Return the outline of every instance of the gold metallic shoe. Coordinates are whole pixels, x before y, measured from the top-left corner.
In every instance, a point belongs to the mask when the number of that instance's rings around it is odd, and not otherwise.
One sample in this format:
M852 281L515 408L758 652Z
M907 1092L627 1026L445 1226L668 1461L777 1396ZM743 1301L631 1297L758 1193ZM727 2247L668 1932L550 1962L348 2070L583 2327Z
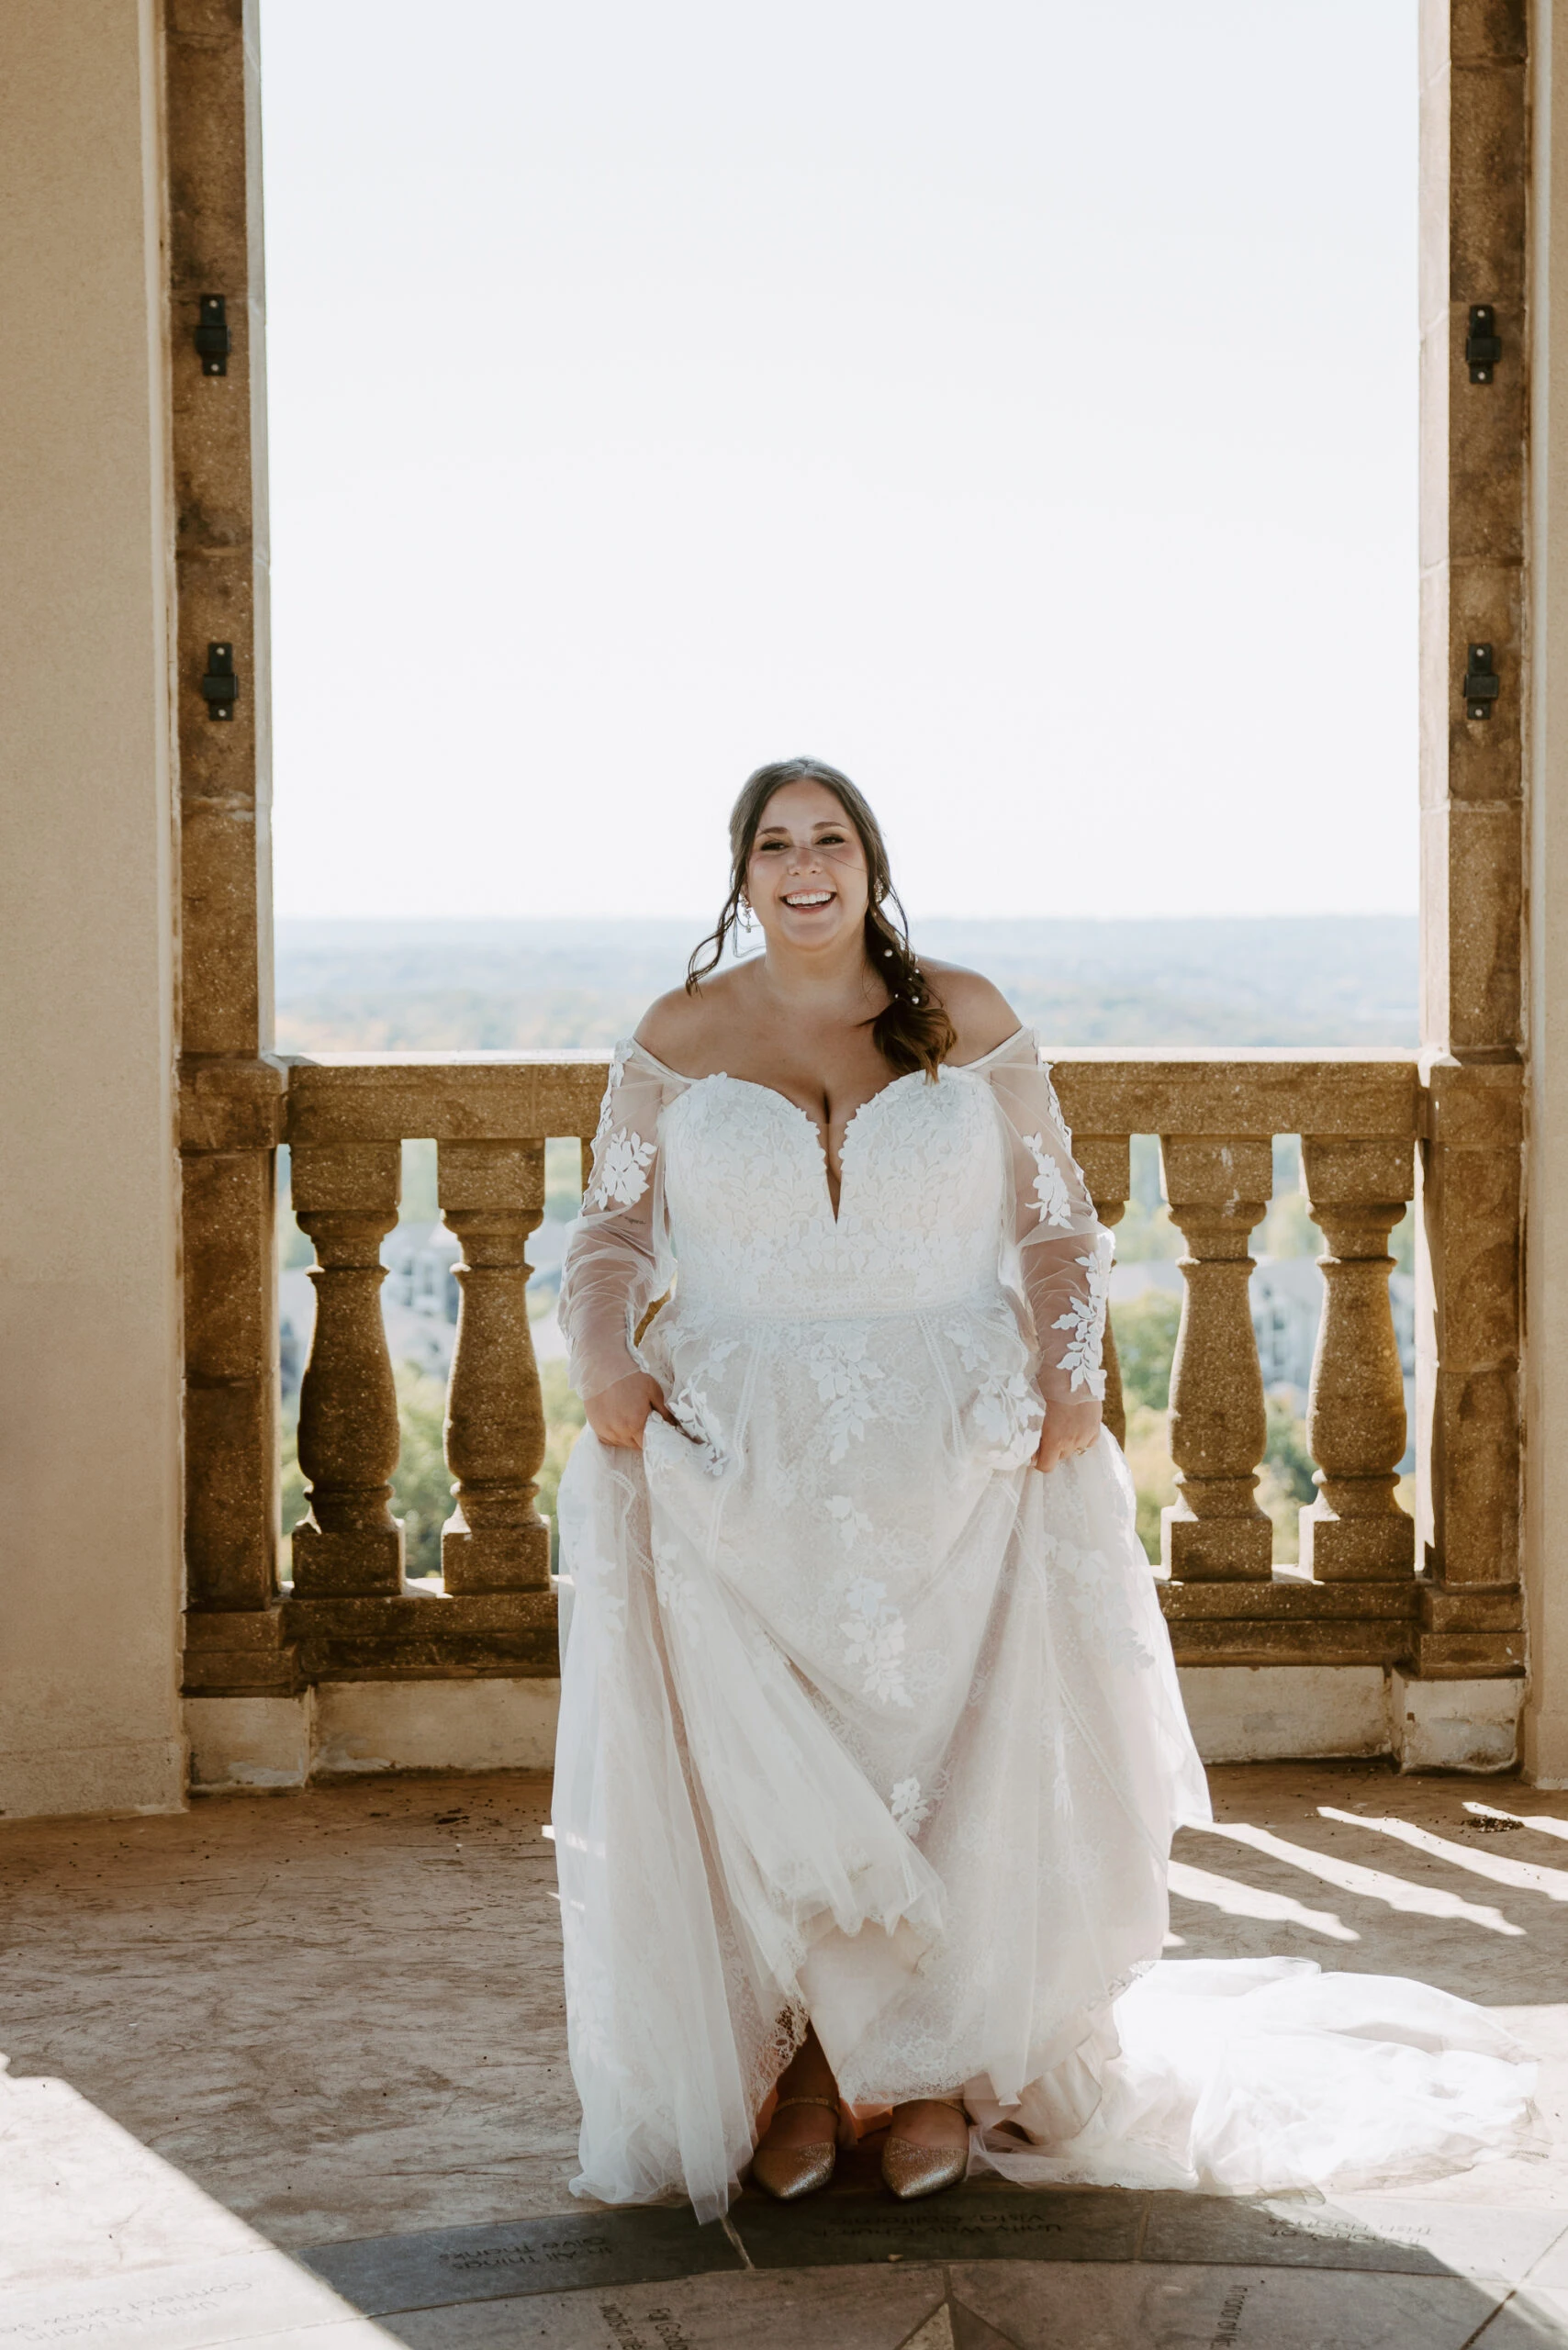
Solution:
M774 2114L789 2107L821 2106L834 2116L834 2132L824 2142L812 2142L800 2146L770 2148L759 2147L753 2158L751 2172L752 2180L776 2199L787 2201L797 2199L825 2187L834 2176L837 2149L836 2124L840 2110L838 2099L823 2096L798 2096L779 2098Z
M884 2183L899 2199L913 2199L949 2188L964 2177L968 2163L968 2139L958 2147L926 2147L891 2134L884 2144L880 2170ZM968 2117L964 2098L958 2096L918 2100L950 2107Z

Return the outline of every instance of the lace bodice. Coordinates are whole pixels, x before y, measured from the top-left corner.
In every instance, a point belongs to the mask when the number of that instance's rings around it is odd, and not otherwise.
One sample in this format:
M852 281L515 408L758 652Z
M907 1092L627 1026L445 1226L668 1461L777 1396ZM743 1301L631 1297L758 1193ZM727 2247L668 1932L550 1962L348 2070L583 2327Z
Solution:
M980 1062L894 1079L851 1117L845 1138L839 1213L834 1217L821 1136L805 1112L771 1088L721 1074L689 1080L632 1042L619 1046L611 1063L583 1213L568 1242L560 1307L575 1386L588 1397L638 1367L633 1337L640 1317L678 1270L683 1315L705 1307L778 1317L857 1317L927 1310L1006 1285L1027 1306L1038 1352L1037 1382L1044 1398L1103 1392L1100 1357L1110 1240L1097 1223L1033 1035L1022 1031Z

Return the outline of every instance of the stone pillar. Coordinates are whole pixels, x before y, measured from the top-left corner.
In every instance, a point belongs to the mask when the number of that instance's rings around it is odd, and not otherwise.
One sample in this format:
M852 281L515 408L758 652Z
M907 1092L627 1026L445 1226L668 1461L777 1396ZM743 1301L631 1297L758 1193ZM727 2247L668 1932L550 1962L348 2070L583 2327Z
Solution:
M1303 1163L1310 1213L1324 1233L1327 1252L1319 1260L1327 1288L1311 1376L1306 1429L1320 1495L1300 1514L1300 1564L1321 1581L1383 1580L1414 1572L1415 1524L1393 1498L1407 1434L1403 1377L1390 1304L1388 1237L1414 1190L1413 1154L1406 1144L1303 1138Z
M7 1815L178 1808L184 1795L177 1670L180 1598L179 1243L173 1077L175 1004L165 301L162 282L162 56L152 0L12 0L0 16L0 409L7 447L0 482L6 588L0 605L0 1190L6 1225L0 1263L0 1538L6 1566L0 1656L0 1808Z
M399 1595L404 1588L402 1528L387 1508L400 1444L396 1391L379 1298L384 1278L379 1244L397 1223L401 1153L397 1143L297 1145L291 1159L295 1213L317 1248L315 1327L301 1389L297 1457L309 1484L309 1515L293 1535L294 1588L299 1597Z
M1100 1223L1111 1230L1122 1220L1131 1190L1130 1136L1076 1135L1073 1148ZM1104 1421L1120 1445L1126 1442L1126 1408L1112 1319L1107 1310L1103 1344L1103 1365L1105 1371Z
M1568 1787L1568 0L1540 0L1532 17L1534 220L1531 516L1532 704L1529 734L1529 958L1530 1054L1524 1111L1528 1141L1527 1360L1524 1564L1529 1637L1524 1753L1525 1769L1540 1786Z
M296 1654L282 1638L276 1569L278 1441L274 1169L282 1113L283 1074L272 1057L268 583L258 0L167 0L165 28L169 158L171 421L179 618L174 688L180 755L181 1080L185 1268L187 1694L283 1697L299 1686ZM202 688L212 644L223 647L239 684L226 716ZM220 298L232 347L216 371L195 341Z
M449 1593L549 1589L550 1530L533 1505L546 1443L543 1408L527 1310L527 1239L543 1216L544 1143L535 1142L442 1142L438 1147L438 1189L444 1219L462 1242L464 1259L455 1270L462 1300L448 1399L447 1460L454 1479L454 1513L442 1531L442 1574Z
M1271 1137L1161 1136L1165 1187L1171 1215L1192 1252L1181 1260L1184 1294L1171 1377L1170 1446L1181 1499L1162 1513L1162 1560L1171 1575L1184 1581L1270 1580L1273 1527L1256 1501L1257 1472L1266 1443L1265 1403L1249 1297L1250 1233L1262 1217L1272 1188Z
M1518 0L1480 9L1469 0L1422 0L1422 417L1421 570L1422 1075L1431 1089L1419 1166L1417 1377L1421 1620L1414 1646L1420 1675L1509 1673L1519 1663L1518 1377L1521 1200L1518 1108L1522 1044L1525 455L1530 330L1526 239L1529 140L1526 6ZM1467 352L1467 341L1490 328L1499 348ZM1471 648L1489 650L1488 670Z

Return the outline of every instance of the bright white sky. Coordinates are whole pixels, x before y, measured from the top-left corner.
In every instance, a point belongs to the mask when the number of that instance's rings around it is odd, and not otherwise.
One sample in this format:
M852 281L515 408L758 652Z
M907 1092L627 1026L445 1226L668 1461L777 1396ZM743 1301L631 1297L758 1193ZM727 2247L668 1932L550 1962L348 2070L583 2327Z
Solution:
M753 765L806 749L848 768L883 815L905 901L925 915L1404 911L1416 903L1416 0L263 0L274 582L277 905L286 914L712 914L724 884L724 815Z

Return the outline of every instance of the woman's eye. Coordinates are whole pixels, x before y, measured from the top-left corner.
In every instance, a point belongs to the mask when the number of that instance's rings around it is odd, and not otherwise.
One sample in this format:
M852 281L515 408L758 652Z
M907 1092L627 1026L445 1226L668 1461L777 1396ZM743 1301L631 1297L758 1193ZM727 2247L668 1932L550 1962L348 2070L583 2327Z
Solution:
M786 845L779 841L770 841L758 845L757 854L767 854L780 849Z

